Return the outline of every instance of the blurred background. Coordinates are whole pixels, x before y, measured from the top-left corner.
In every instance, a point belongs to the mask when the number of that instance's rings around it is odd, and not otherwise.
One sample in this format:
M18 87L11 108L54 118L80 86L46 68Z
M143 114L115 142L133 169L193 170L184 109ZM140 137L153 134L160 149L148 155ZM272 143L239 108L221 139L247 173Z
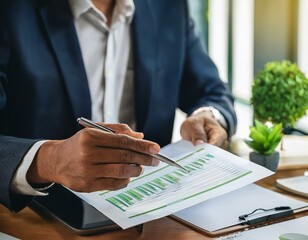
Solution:
M238 129L235 137L246 138L249 134L249 126L252 125L252 108L249 102L251 95L251 86L254 76L263 68L265 63L271 61L280 61L285 59L297 63L300 68L307 76L308 72L308 15L305 13L308 8L308 0L188 0L191 15L195 23L196 30L204 43L206 49L218 68L221 77L231 89L236 101L235 105L238 118ZM182 113L178 110L175 128L178 129L184 117ZM301 119L299 125L304 128L308 125L307 119ZM174 141L180 139L179 131L175 130L173 139Z

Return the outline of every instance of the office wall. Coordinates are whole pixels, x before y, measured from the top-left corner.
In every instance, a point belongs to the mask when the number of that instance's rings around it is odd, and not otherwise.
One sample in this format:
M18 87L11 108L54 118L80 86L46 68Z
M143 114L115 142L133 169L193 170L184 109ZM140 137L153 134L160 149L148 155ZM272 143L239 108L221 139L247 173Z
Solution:
M297 27L298 5L298 0L255 0L254 29L254 73L259 72L267 61L288 59L297 62Z

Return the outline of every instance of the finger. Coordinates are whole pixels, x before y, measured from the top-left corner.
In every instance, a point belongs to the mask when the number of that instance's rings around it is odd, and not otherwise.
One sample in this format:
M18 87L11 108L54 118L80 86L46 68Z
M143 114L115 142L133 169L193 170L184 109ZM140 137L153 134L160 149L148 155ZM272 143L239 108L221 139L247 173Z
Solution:
M205 131L202 125L198 125L197 127L196 125L192 132L192 141L194 145L196 145L204 143L208 141L207 133Z
M92 166L92 168L88 170L90 171L92 176L95 176L95 178L112 178L125 179L133 177L136 177L142 174L143 170L143 167L139 165L133 164L100 164L98 165Z
M87 140L92 142L95 146L102 147L106 147L120 149L126 149L142 153L146 153L147 154L152 153L157 154L160 150L160 146L156 143L151 141L139 139L134 138L130 136L122 134L114 134L103 132L99 130L91 128L87 128L82 130L84 135Z
M108 127L111 128L116 131L117 134L125 134L135 138L142 139L143 139L144 135L142 132L138 132L134 131L126 124L103 124L103 125Z
M228 150L229 146L229 141L227 140L225 140L222 145L221 148L226 149L224 150Z
M221 135L214 135L216 136L211 136L209 139L209 143L211 144L225 149L228 145L228 141L227 141L226 137L225 137Z
M99 147L95 147L87 157L93 164L121 164L119 163L126 164L134 164L148 166L158 166L160 161L148 155L141 153L129 150L119 149L107 148Z
M222 127L218 126L211 126L210 128L206 130L208 133L208 141L209 143L219 147L225 148L228 143L227 138L227 132Z
M208 141L207 136L207 134L203 126L203 125L202 121L198 121L194 119L188 119L183 125L181 130L182 138L190 141L195 145L203 143Z
M216 146L221 146L223 143L223 141L222 141L220 136L217 134L211 134L213 135L209 135L209 138L208 143Z

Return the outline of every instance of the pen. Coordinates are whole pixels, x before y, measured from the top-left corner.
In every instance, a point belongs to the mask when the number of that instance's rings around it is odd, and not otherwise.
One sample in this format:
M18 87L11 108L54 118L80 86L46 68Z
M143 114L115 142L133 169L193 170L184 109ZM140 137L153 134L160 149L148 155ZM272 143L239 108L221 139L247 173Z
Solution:
M85 127L89 127L94 128L107 132L115 134L115 130L112 129L108 127L97 124L94 122L90 120L83 117L81 117L77 119L77 122L81 125ZM169 158L161 154L153 154L149 153L148 155L149 155L159 160L168 164L179 168L186 171L186 172L190 172L190 171L181 165Z

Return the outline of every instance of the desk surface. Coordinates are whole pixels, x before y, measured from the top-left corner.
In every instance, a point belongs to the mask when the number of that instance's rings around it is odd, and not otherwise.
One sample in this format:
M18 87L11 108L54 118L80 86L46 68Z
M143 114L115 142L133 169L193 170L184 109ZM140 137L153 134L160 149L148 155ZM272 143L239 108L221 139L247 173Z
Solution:
M53 220L40 217L30 209L26 208L17 214L12 213L4 207L0 205L0 231L21 239L53 239L71 239L75 240L80 239L154 239L165 240L174 239L178 240L187 239L193 240L202 239L212 239L178 222L167 217L144 224L144 228L142 234L137 233L134 228L123 230L111 231L111 232L99 234L91 236L79 236L69 230L60 224ZM280 170L274 175L258 182L258 184L269 189L289 195L308 202L308 199L301 198L287 193L280 190L275 187L275 180L278 178L302 175L308 168L304 169Z

